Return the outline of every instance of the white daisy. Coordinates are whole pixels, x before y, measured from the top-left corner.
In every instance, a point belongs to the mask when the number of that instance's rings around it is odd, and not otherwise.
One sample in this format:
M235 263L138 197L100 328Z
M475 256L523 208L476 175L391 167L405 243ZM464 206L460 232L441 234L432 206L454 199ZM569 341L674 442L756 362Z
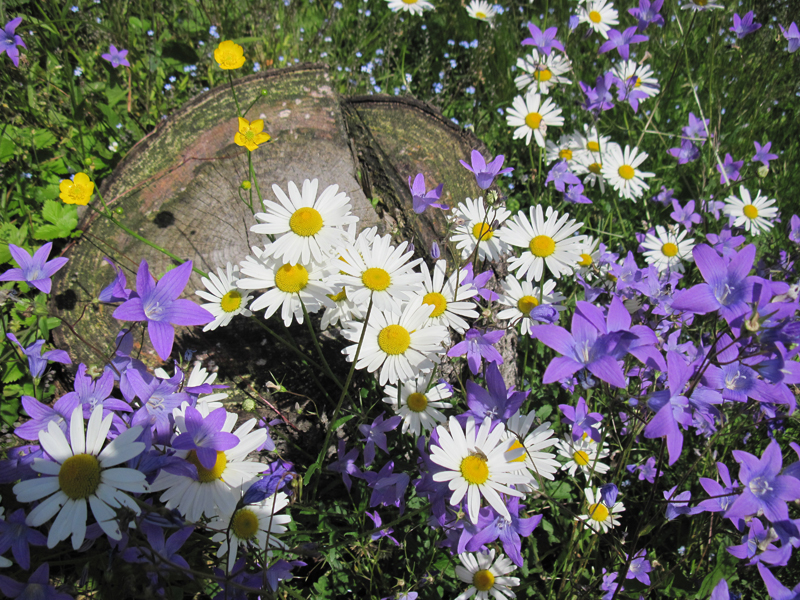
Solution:
M688 0L681 5L681 9L686 10L692 10L693 12L700 11L704 11L712 9L721 9L725 8L722 5L713 3L708 0Z
M290 515L277 515L276 513L286 507L289 502L288 496L282 492L278 492L260 502L244 506L235 511L232 515L227 514L214 517L208 524L209 529L217 531L212 537L213 541L221 544L217 552L218 559L228 554L228 572L232 572L236 559L238 549L240 545L246 549L252 546L265 551L268 544L280 548L286 548L285 544L275 536L286 532L286 525L292 520ZM230 543L232 550L228 552L228 540L226 534L229 530L230 536Z
M406 301L419 292L422 275L412 271L423 259L412 259L414 253L406 251L409 243L403 242L397 247L391 245L391 235L375 236L370 243L369 238L358 236L356 244L341 249L341 281L344 285L348 297L364 311L372 298L375 308L385 311L400 311L401 301Z
M289 197L274 183L272 189L280 203L264 200L263 204L268 212L255 214L255 218L264 222L250 228L253 232L268 235L277 235L275 242L267 247L269 254L289 264L316 262L323 262L326 256L345 240L343 227L358 220L356 216L351 214L351 207L348 196L343 192L338 193L338 185L328 186L317 199L318 179L304 180L301 193L294 182L288 182Z
M559 462L555 460L555 454L541 451L553 446L557 440L551 439L554 433L550 426L550 422L541 423L535 430L530 431L536 420L535 412L523 416L517 411L507 420L507 439L512 442L509 448L509 452L523 448L525 453L511 461L525 467L522 472L528 479L523 486L517 486L523 490L532 490L539 489L539 478L553 480L555 474L561 466Z
M777 200L761 196L761 190L759 190L755 199L751 200L751 194L744 186L740 186L740 198L732 195L725 199L726 205L723 210L724 214L734 217L734 226L742 227L753 235L757 235L772 228L774 224L768 219L774 219L778 213L778 208L773 206Z
M72 535L72 548L78 551L85 538L87 523L87 502L101 528L111 539L120 540L122 536L117 517L117 510L124 506L139 515L140 510L135 501L124 492L142 493L148 490L144 474L134 469L117 466L141 454L145 448L145 443L135 441L142 432L142 426L130 427L103 448L112 422L112 412L103 419L103 408L99 405L92 411L87 427L84 431L83 407L77 406L72 413L69 424L70 442L54 422L49 423L47 429L39 432L39 440L43 449L53 460L35 459L31 468L43 476L19 482L13 489L19 502L41 501L28 515L25 522L28 526L39 527L58 514L48 533L47 548L53 548L61 541Z
M645 249L644 256L647 263L655 265L659 272L667 270L684 273L684 261L693 262L692 250L695 245L694 238L685 239L688 232L677 227L668 230L658 224L655 229L655 235L648 232L642 245Z
M175 373L180 373L182 377L181 381L182 389L186 390L206 384L211 384L216 380L218 373L213 373L209 374L200 361L195 361L192 372L189 374L188 378L184 378L184 372L176 366ZM227 398L227 393L223 392L207 394L198 396L197 403L205 405L210 411L223 406L221 401ZM153 373L160 379L167 380L172 377L161 367L154 369Z
M617 11L612 4L603 0L588 1L585 6L580 6L578 9L579 22L585 22L594 30L604 38L608 40L608 32L611 27L619 24Z
M459 559L463 566L457 565L455 571L460 580L471 586L454 600L466 600L474 595L479 600L488 600L490 595L496 600L501 600L505 597L514 598L515 594L509 588L513 586L518 586L520 582L519 578L506 576L517 568L510 559L502 554L495 560L495 550L491 549L488 553L463 553L459 555Z
M434 5L427 0L387 0L388 8L394 12L402 11L409 12L412 14L421 14L426 10L434 10Z
M467 197L464 202L457 205L453 212L452 218L456 224L451 240L456 244L456 248L461 250L462 259L466 259L472 256L477 244L479 260L496 261L507 252L508 246L499 237L493 226L500 227L511 214L508 210L501 206L485 207L483 197L472 199Z
M610 137L599 133L596 127L592 125L584 124L583 131L576 131L572 134L570 147L573 151L576 159L580 159L587 167L593 163L598 163L602 166L602 158L610 142Z
M338 294L328 295L335 306L326 308L321 320L321 329L325 331L330 325L336 326L338 323L340 328L345 328L352 320L363 318L363 314L358 306L351 300L347 296L345 288L342 287Z
M571 148L572 142L572 135L563 135L557 143L549 139L546 142L545 150L546 152L546 161L548 165L556 161L565 160L570 166L572 169L575 151Z
M609 471L609 466L601 461L608 457L608 449L604 443L602 447L587 436L575 441L570 434L566 438L558 441L559 455L568 460L561 468L567 471L572 478L579 469L588 479L593 474L603 474Z
M571 80L562 75L570 71L572 67L570 59L565 55L557 54L553 52L549 55L542 55L534 48L532 53L525 57L518 58L516 65L520 73L515 79L515 83L520 91L528 88L541 94L547 94L552 86L559 84L571 85Z
M587 514L578 515L578 519L585 522L593 531L606 533L610 529L619 525L620 523L618 519L619 514L625 510L622 502L615 502L611 508L603 503L599 492L596 494L592 488L586 488L585 493L588 506Z
M237 285L239 267L227 262L226 273L218 267L218 275L209 272L209 278L203 277L201 281L208 291L198 290L194 293L209 302L201 306L214 315L215 319L203 328L204 332L227 326L233 317L240 314L246 317L253 315L246 307L251 295L245 293L244 297Z
M602 176L603 162L602 156L591 153L585 152L574 155L574 160L570 165L574 175L583 176L583 184L589 186L599 185L601 193L605 192L606 179Z
M190 521L195 522L203 516L210 518L223 514L232 514L242 495L267 467L266 463L246 461L246 457L266 441L267 433L265 429L253 430L257 422L255 418L249 420L232 432L238 416L227 412L225 424L220 431L234 434L241 442L231 450L217 451L217 460L211 469L204 468L193 450L189 451L183 450L176 451L176 456L185 460L196 467L198 474L197 480L188 476L172 474L162 470L150 487L151 491L165 491L160 497L168 509L176 509ZM182 410L174 409L176 435L186 431ZM205 418L209 412L207 407L198 404L197 408Z
M452 408L451 403L442 401L452 396L452 388L445 383L439 383L428 390L431 376L426 374L420 374L414 379L406 381L401 384L398 399L398 388L394 386L385 386L383 402L391 405L395 413L403 416L402 434L410 432L415 436L419 436L421 432L432 430L439 423L445 423L446 417L438 409Z
M497 14L496 9L485 0L472 0L469 6L466 7L470 17L483 21L491 22Z
M645 183L643 178L653 177L654 173L640 171L638 167L649 157L647 153L638 151L638 148L626 146L623 152L618 144L611 144L604 158L604 164L602 170L603 175L618 193L621 197L630 199L635 201L643 195L645 190L649 188L649 184Z
M241 264L242 275L246 277L239 280L237 284L241 289L260 290L268 290L251 303L249 308L254 312L265 308L265 318L269 318L281 307L281 318L287 327L291 324L293 319L302 324L304 320L303 305L309 313L316 313L324 306L331 308L334 304L329 295L336 293L336 278L321 265L313 262L290 264L270 255L270 247L262 251L253 247L254 257L248 256Z
M578 263L578 272L589 282L598 272L603 273L608 272L609 266L605 264L601 266L599 263L602 253L599 247L599 239L590 236L586 236L582 244L580 251L580 259Z
M525 97L519 96L514 98L512 108L508 109L506 117L508 126L517 128L514 133L513 139L525 138L526 144L530 145L531 137L535 137L537 143L540 147L545 148L545 135L549 127L564 125L564 119L560 116L562 111L554 104L550 98L546 98L542 102L542 95L533 90L529 90Z
M449 429L441 425L437 426L438 443L431 445L430 460L446 469L433 475L434 482L449 482L449 489L454 491L449 504L458 506L466 494L469 518L473 524L477 524L481 503L481 495L501 515L507 519L511 518L505 503L500 497L500 493L521 497L523 493L507 486L527 483L529 477L512 472L519 469L519 465L511 460L519 457L520 451L516 450L505 456L511 445L511 440L502 441L505 436L505 426L499 422L492 431L492 420L487 416L478 430L473 417L468 418L465 430L455 417L449 417Z
M444 351L443 344L449 337L446 327L434 325L425 326L434 307L422 303L422 298L414 298L406 305L401 313L393 311L373 310L366 324L352 323L341 333L349 340L356 343L342 350L350 363L354 360L363 328L367 327L356 365L357 370L366 368L371 374L380 368L379 379L380 385L415 379L420 372L427 373L440 361L440 355Z
M633 60L624 60L613 66L612 70L615 75L624 82L628 82L632 77L636 77L636 82L633 88L644 93L649 97L653 97L659 93L659 84L653 73L652 69L648 65L640 64Z
M544 212L541 205L529 208L530 219L521 211L507 223L501 232L502 239L509 245L528 249L518 258L512 258L508 269L517 271L517 277L525 276L528 281L541 281L545 265L555 278L571 274L580 259L579 250L584 236L572 236L583 224L569 219L569 215L565 213L560 219L557 211L550 207Z
M546 280L541 287L535 286L529 281L518 281L514 276L507 276L502 284L503 292L499 297L499 302L509 308L502 310L497 314L497 319L510 321L509 325L514 327L518 322L521 326L521 333L525 335L529 334L532 326L536 324L530 319L530 311L541 304L553 305L556 310L562 311L566 308L560 305L566 298L558 292L553 293L555 286L555 280Z
M446 260L440 260L435 263L432 277L426 262L421 263L421 271L424 278L422 284L424 289L422 299L424 304L432 305L434 309L430 316L428 324L449 327L462 334L470 325L463 318L474 319L478 317L474 302L467 301L479 292L471 285L462 285L466 273L457 270L446 279Z

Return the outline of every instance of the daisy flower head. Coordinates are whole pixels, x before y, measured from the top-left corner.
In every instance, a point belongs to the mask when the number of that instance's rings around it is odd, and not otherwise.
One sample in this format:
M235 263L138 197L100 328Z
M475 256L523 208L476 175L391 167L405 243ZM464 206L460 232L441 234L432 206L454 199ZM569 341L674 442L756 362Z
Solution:
M681 5L681 10L692 10L693 12L710 10L713 9L721 9L725 8L721 5L708 0L688 0Z
M214 320L203 328L204 332L227 326L234 316L241 315L248 317L253 314L246 308L251 296L237 287L239 267L228 262L225 272L221 268L217 269L218 274L210 273L208 278L204 277L200 279L207 290L196 290L196 294L209 302L201 306L214 315Z
M649 157L647 153L638 151L638 148L626 146L624 151L616 144L612 144L608 149L602 170L602 174L622 198L627 198L635 201L642 196L649 185L644 182L644 178L654 177L654 173L640 171L638 167Z
M603 158L599 155L594 155L590 153L580 153L575 155L575 160L570 165L572 170L575 175L583 176L583 184L593 186L597 185L600 189L601 193L605 193L606 180L602 173L603 165Z
M530 145L532 136L540 147L545 148L545 136L549 127L564 125L564 120L561 114L561 109L556 106L550 98L546 98L542 102L542 95L532 89L527 92L526 97L518 96L514 98L512 108L508 108L507 117L507 126L516 128L513 137L515 139L525 138L526 144Z
M404 242L395 247L391 243L391 236L387 234L383 237L375 235L371 240L368 236L359 236L354 244L341 249L340 267L341 281L345 287L347 295L356 305L365 309L371 299L378 310L400 312L401 302L409 300L421 290L420 286L423 276L413 270L423 259L412 259L414 253L407 251L408 243Z
M350 363L355 359L363 328L367 327L355 369L367 369L371 374L380 369L378 380L380 385L415 379L420 373L429 373L440 360L440 356L444 351L443 344L448 338L447 329L443 326L426 324L434 307L423 303L421 298L415 298L406 304L402 312L396 311L373 310L366 324L353 323L341 333L348 339L354 343L342 350Z
M104 446L114 416L110 411L104 419L102 405L98 405L92 412L86 430L84 428L83 406L77 406L72 412L69 425L70 441L54 422L49 423L47 429L39 432L40 445L51 459L35 459L31 467L42 476L20 482L12 488L19 502L41 501L28 515L24 522L31 527L39 527L56 516L48 534L47 547L52 548L71 535L73 549L78 550L84 541L87 527L87 503L101 529L112 539L120 540L122 536L115 510L123 506L138 514L140 510L135 501L125 492L140 493L147 491L145 475L137 470L118 466L142 453L146 445L136 440L142 432L142 426L131 427Z
M521 324L521 334L527 335L535 324L530 317L531 310L543 304L551 305L560 312L566 309L559 304L566 299L562 294L554 291L556 281L546 280L541 286L535 286L529 281L520 281L512 276L507 276L503 282L503 292L499 298L499 302L504 305L510 307L500 311L496 317L501 320L509 320L511 325Z
M228 571L233 571L239 545L246 549L251 545L265 551L268 544L280 548L286 548L285 544L275 536L285 532L288 524L292 520L290 515L281 515L275 514L289 505L289 497L284 492L279 492L257 503L249 504L237 509L233 513L216 516L209 522L208 527L218 532L212 536L212 541L220 543L217 553L218 559L228 553ZM230 539L226 534L229 530Z
M507 252L508 247L502 239L497 234L496 228L500 227L511 214L506 208L496 205L489 207L484 205L483 197L472 199L468 197L454 208L452 217L456 225L451 239L461 251L462 259L467 259L472 255L477 245L479 259L496 261Z
M575 152L572 147L572 135L563 135L556 143L549 139L546 142L545 150L546 152L546 161L548 165L556 161L564 160L572 169Z
M619 514L625 510L624 505L620 502L614 502L611 507L603 502L602 495L591 488L586 488L585 493L588 506L587 513L578 516L578 520L585 521L587 526L597 533L601 532L605 533L610 529L619 525L620 523L618 519Z
M516 473L520 465L508 459L518 458L519 450L506 454L511 444L510 440L504 441L506 427L500 422L492 431L492 418L486 417L478 429L472 416L463 427L455 417L450 417L447 428L442 425L437 426L438 443L431 445L430 460L445 469L433 475L434 482L447 482L452 493L450 505L459 505L466 495L469 518L473 524L477 524L482 496L504 519L511 520L507 507L500 494L522 497L523 493L507 486L528 483L528 476Z
M281 318L287 327L291 324L293 319L302 324L304 320L303 305L309 313L318 312L323 306L332 308L333 302L329 296L336 293L336 278L323 266L314 262L291 264L270 255L269 246L263 251L253 247L255 257L249 256L241 264L241 272L244 277L236 283L243 290L268 290L250 304L249 310L254 311L265 309L265 315L267 319L281 309Z
M474 319L478 317L474 302L467 301L479 293L472 285L465 285L461 284L466 274L457 270L446 279L446 260L439 260L435 263L432 276L426 262L421 263L421 271L424 278L422 284L423 303L434 307L427 324L447 326L462 334L470 325L464 319Z
M404 11L417 15L421 14L426 10L434 10L434 5L427 0L387 0L388 8L394 12Z
M602 159L610 143L610 137L605 135L601 135L595 126L584 124L583 128L583 132L575 131L571 137L571 146L576 158L581 158L592 159L588 164L594 162L602 164Z
M543 451L553 446L556 441L551 438L554 434L549 421L539 425L531 432L537 418L534 412L523 416L517 411L508 420L506 424L507 440L511 442L509 453L523 449L524 453L516 458L512 458L511 462L516 463L521 470L516 472L525 474L528 480L525 484L517 487L522 491L539 489L539 478L554 480L555 474L561 466L559 462L555 460L555 454Z
M608 265L599 266L600 260L603 253L599 247L599 239L591 236L586 236L582 243L580 251L580 259L578 263L578 271L587 281L591 280L597 270L602 268L604 272L608 270Z
M579 250L584 237L572 235L584 224L577 222L566 213L561 216L551 206L544 212L540 204L535 207L530 207L529 218L521 211L507 223L501 234L504 241L510 245L527 249L520 257L510 259L509 270L516 270L517 277L524 277L529 281L541 281L545 266L555 278L571 274L580 259Z
M688 232L678 227L674 227L668 230L659 224L655 229L655 233L647 233L642 245L645 249L644 255L647 263L655 266L660 271L669 271L684 272L684 261L693 262L692 250L695 245L694 238L686 238Z
M336 326L338 323L341 328L345 328L351 320L363 318L363 314L360 308L351 300L347 296L345 288L341 287L339 292L335 294L329 294L328 297L334 303L334 307L326 307L321 320L321 329L324 330L331 326Z
M403 435L410 431L415 437L426 431L432 430L437 424L446 422L446 417L438 409L452 408L451 403L442 401L452 396L452 388L442 381L429 389L430 375L420 374L415 378L404 382L399 386L400 390L395 386L385 386L383 402L391 405L395 413L403 417L402 431Z
M466 8L469 15L472 18L483 21L491 22L497 14L496 9L486 0L473 0Z
M753 200L749 191L744 186L740 186L740 197L733 195L726 198L723 212L727 215L734 218L734 226L742 227L753 235L757 235L772 228L773 224L770 219L774 219L778 213L777 207L773 206L777 200L761 196L761 189Z
M628 82L631 78L636 77L636 81L633 85L634 89L646 94L649 98L658 94L660 89L659 84L652 70L648 65L640 64L633 60L623 60L613 66L612 71L616 77L624 82Z
M238 445L224 451L217 451L214 465L209 470L202 465L195 450L177 450L175 456L193 465L197 471L197 477L175 474L162 470L150 487L151 491L164 491L160 498L168 509L176 509L190 521L196 521L205 516L210 519L220 515L232 514L241 496L267 467L265 463L245 460L248 455L262 445L267 439L267 430L262 428L254 431L257 421L254 417L233 430L238 417L235 413L227 413L220 432L231 433L239 439ZM184 414L181 409L174 409L173 414L175 421L176 436L188 431ZM209 407L198 404L197 409L204 418L210 414ZM189 404L183 403L184 410Z
M519 585L520 579L506 576L517 568L510 559L502 554L495 560L496 552L493 548L487 553L463 553L458 556L462 565L457 565L455 571L459 579L470 586L467 590L458 596L455 600L466 600L474 596L479 600L489 600L489 595L496 600L501 600L505 597L514 598L515 594L509 588Z
M571 435L567 436L558 442L559 455L568 461L560 468L567 471L571 477L575 477L575 472L580 471L589 479L594 473L601 474L607 473L610 467L601 461L608 457L608 450L605 444L601 445L585 435L574 442Z
M578 7L579 22L587 23L591 29L600 34L604 39L608 39L608 32L612 27L619 24L617 11L611 3L604 0L589 0L585 5Z
M280 203L264 200L264 205L267 212L255 214L255 218L263 223L251 227L251 231L261 234L277 236L274 243L269 246L269 253L277 258L283 258L285 263L294 264L300 262L307 263L311 260L321 263L339 245L345 241L345 233L342 228L358 220L357 216L351 214L350 198L343 192L338 192L338 184L329 186L317 197L318 179L306 180L302 183L302 193L293 181L288 183L288 197L280 187L274 184L272 188Z
M520 73L515 79L515 83L518 89L523 90L528 88L541 94L547 94L552 86L559 84L570 84L572 81L562 75L570 71L572 67L570 59L565 55L556 54L542 55L534 48L531 54L518 59L516 65Z

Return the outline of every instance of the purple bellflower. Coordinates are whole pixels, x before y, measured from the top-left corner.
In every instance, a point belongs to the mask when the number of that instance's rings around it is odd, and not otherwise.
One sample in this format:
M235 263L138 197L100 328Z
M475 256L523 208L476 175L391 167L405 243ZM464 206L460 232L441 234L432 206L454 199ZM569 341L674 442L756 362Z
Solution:
M374 513L364 512L373 522L374 527L380 531L375 532L370 535L370 540L375 541L385 537L392 541L398 548L402 545L391 535L394 531L392 528L385 528L381 529L382 524L382 520L377 511L374 511Z
M471 380L468 380L466 385L467 395L467 403L470 409L464 416L474 416L478 422L489 416L492 420L500 420L504 422L518 410L528 395L528 392L508 390L496 363L489 363L486 368L486 390Z
M578 441L585 435L599 444L601 438L599 428L593 427L601 422L603 418L602 414L595 412L589 413L584 397L580 397L576 407L564 404L558 406L563 415L563 422L567 425L572 425L571 433L573 441Z
M745 161L734 161L732 157L728 152L722 165L718 163L715 167L720 174L720 185L726 185L741 179L740 171Z
M679 165L685 164L696 161L700 156L700 150L692 141L684 139L681 143L680 147L674 147L668 150L668 154L677 159Z
M707 138L707 127L709 123L710 119L698 119L691 111L689 114L689 125L682 128L683 136L687 138L699 138L699 139L701 146L704 144Z
M800 583L792 589L789 589L779 582L767 567L759 562L758 567L759 572L766 587L770 598L774 600L796 600L800 599ZM800 35L798 42L800 45Z
M659 14L664 0L654 0L651 2L648 0L639 0L639 7L627 9L630 14L638 19L638 31L642 33L650 24L654 24L663 27L665 23L663 16Z
M531 38L526 38L522 41L522 45L534 45L539 51L548 56L553 49L565 52L564 46L556 39L557 31L557 27L551 27L542 32L537 26L532 23L528 23L528 28L531 34Z
M759 23L754 23L754 15L753 11L749 11L745 16L740 18L738 14L734 12L733 21L733 26L729 28L729 31L736 33L737 39L741 39L750 34L756 31L763 26Z
M503 175L513 172L513 167L502 168L504 161L504 155L499 155L487 163L480 152L476 150L472 150L471 155L471 166L461 159L459 163L475 175L478 186L484 190L488 189L498 175Z
M68 258L62 257L47 261L53 244L48 242L31 255L25 250L13 244L8 245L9 252L20 267L12 268L0 275L0 281L23 281L46 294L50 294L52 283L50 278L68 262Z
M768 142L762 147L758 142L754 142L756 153L750 160L754 162L761 162L765 166L769 167L769 162L778 158L778 155L770 153L771 146L772 142Z
M399 508L399 512L402 516L405 506L405 492L410 482L410 478L408 474L402 472L398 473L393 473L394 465L394 461L390 461L377 472L373 471L364 471L364 478L373 491L370 498L370 507L374 507L379 505L388 506L394 506Z
M642 547L634 556L625 577L627 579L636 579L643 584L648 586L651 584L649 574L652 570L651 562L647 559L647 550Z
M78 405L78 400L74 398L69 398L65 395L57 400L52 407L42 403L30 396L22 396L21 402L25 410L31 419L15 429L14 434L24 440L38 440L39 431L46 431L50 422L54 423L68 436L68 425L73 411Z
M721 482L720 483L713 479L701 477L699 481L701 485L710 498L702 501L697 506L705 512L726 512L733 504L738 497L740 490L738 482L732 481L727 466L722 463L716 462L717 468ZM743 528L745 521L740 518L732 518L731 521L736 528L740 530Z
M709 600L734 600L734 596L730 593L728 585L726 579L721 579L712 591L711 595Z
M465 547L468 552L478 552L482 546L486 546L499 539L502 544L504 552L517 566L522 567L523 561L521 554L521 537L529 537L542 520L543 515L537 515L526 518L519 518L519 498L511 497L508 501L508 507L511 520L507 521L504 517L499 515L490 507L488 511L481 510L479 514L478 527L478 533L472 537Z
M715 251L724 258L730 258L736 256L736 250L745 240L745 236L733 236L730 227L726 225L720 232L719 235L711 233L705 235Z
M780 27L782 34L788 43L787 51L790 53L794 53L800 46L800 32L796 23L792 22L787 30L781 24Z
M657 202L665 206L670 203L674 198L674 189L669 189L662 185L661 187L661 191L652 197L651 198L652 201Z
M695 200L690 200L683 208L677 200L673 200L672 202L673 212L669 215L673 220L682 225L688 230L690 231L693 226L702 222L702 216L695 212Z
M218 577L218 584L220 588L220 592L212 598L214 600L248 600L251 596L245 588L253 588L260 589L263 583L262 573L251 574L247 572L246 563L248 557L245 555L238 559L228 574L222 569L215 567L214 572Z
M800 244L800 217L795 214L791 218L790 223L789 240L797 244Z
M30 569L30 545L39 546L45 546L47 542L47 537L37 530L25 524L25 510L20 508L12 513L4 520L0 520L0 556L11 548L14 559L20 567L26 570Z
M13 599L32 600L30 599L55 600L73 600L73 597L66 593L60 592L50 583L49 572L49 563L44 561L30 576L27 584L18 582L4 575L0 575L0 591L6 596Z
M100 378L96 381L86 374L86 365L81 363L78 368L74 383L74 391L64 394L60 400L73 399L83 405L84 418L88 419L96 405L102 405L104 409L104 416L109 411L131 412L132 408L128 403L118 399L110 397L114 387L114 376L110 370L104 371Z
M787 502L800 499L800 480L790 476L780 475L782 460L780 447L774 439L768 446L760 459L744 451L733 450L734 457L740 465L739 479L742 484L742 493L724 515L728 518L745 518L761 511L770 522L784 521L789 519Z
M187 393L178 391L182 378L182 374L179 370L172 378L163 381L153 377L148 384L138 371L131 369L128 373L128 380L136 396L140 399L142 406L133 414L132 425L153 426L160 438L168 439L171 433L172 411L183 403L190 401Z
M194 451L200 464L207 469L212 469L217 459L217 451L225 451L235 447L240 441L238 437L232 433L224 432L222 428L225 424L227 412L221 407L210 412L204 419L202 415L195 407L188 406L185 411L185 424L187 431L177 436L172 442L172 447L176 449Z
M141 523L140 528L147 538L148 545L128 548L123 553L123 559L130 562L154 565L155 569L148 573L153 588L158 588L158 575L167 576L174 569L164 561L168 561L183 569L190 570L191 568L188 563L178 552L194 531L194 527L190 526L182 528L165 539L165 534L162 528L145 520ZM187 573L188 577L192 578L191 574Z
M564 192L566 183L571 185L580 184L581 180L577 176L573 174L568 165L566 160L560 160L549 170L545 183L545 187L551 182L553 182L556 189L560 192Z
M637 76L632 76L626 80L616 79L617 91L617 100L621 102L626 100L632 108L635 114L638 112L639 102L648 98L648 94L637 87L638 80Z
M587 99L581 107L597 116L600 112L609 110L614 107L613 100L612 88L616 81L616 77L610 71L598 77L594 88L580 81L579 84Z
M462 285L471 285L478 290L479 295L485 300L490 302L499 300L499 295L486 286L489 280L493 275L493 270L488 270L474 276L472 264L471 262L461 269L463 276Z
M16 28L22 23L22 17L18 17L9 21L0 32L0 56L5 52L16 68L19 64L19 51L18 47L27 48L22 38L15 33Z
M638 477L639 481L645 480L652 484L654 483L657 472L656 467L656 458L652 456L647 459L644 464L638 465L633 464L627 465L626 469L630 472L638 471ZM661 470L658 476L661 476L665 473Z
M289 462L278 460L270 464L270 473L263 476L249 487L243 496L241 500L242 505L255 504L263 501L282 489L294 478L293 468L293 464Z
M604 567L602 570L602 578L603 580L600 586L600 590L606 592L601 598L601 600L612 600L614 597L619 595L625 589L624 586L615 581L620 574L616 572L612 573L608 573Z
M350 476L363 479L363 473L354 465L359 455L358 449L354 448L348 452L345 452L345 440L338 440L338 459L329 465L328 469L335 472L341 473L345 485L348 491L351 489L352 481Z
M364 450L364 458L365 466L368 467L372 464L375 456L375 448L376 444L383 452L388 452L386 436L386 432L393 430L399 425L402 420L402 416L398 415L393 416L384 421L384 417L382 413L370 424L359 425L358 430L365 436L362 440L366 444Z
M636 33L638 28L634 26L626 29L622 32L612 28L607 32L608 36L608 40L600 46L599 53L602 54L614 49L616 49L623 59L628 60L630 53L630 44L640 43L649 40L649 36Z
M676 495L677 485L669 490L663 492L665 500L667 501L666 510L666 517L667 521L671 521L681 515L685 514L690 516L704 511L697 507L690 507L689 502L691 499L691 492L688 490Z
M446 204L437 202L440 198L443 188L443 183L428 192L426 187L424 174L418 173L412 183L410 175L408 181L413 201L413 209L415 213L421 214L429 207L439 208L443 210L450 210Z
M166 360L171 353L174 341L175 325L191 326L204 325L214 320L214 316L210 312L187 299L177 299L185 287L192 272L192 261L188 261L166 273L157 283L149 271L149 264L143 259L137 273L137 290L132 297L117 308L113 314L114 318L125 321L147 321L149 339L161 360Z
M69 356L67 352L63 350L52 350L41 353L45 340L38 340L24 349L14 334L9 333L5 336L20 348L27 359L31 376L35 379L40 379L44 373L48 362L57 362L63 364L72 364Z
M132 291L126 288L127 280L124 272L122 268L116 266L108 257L102 259L114 268L116 275L114 280L99 293L98 298L101 302L111 303L122 302L128 300Z
M128 50L122 49L117 49L113 44L109 46L109 52L101 55L101 58L111 63L112 68L116 68L120 66L130 67L130 65L127 58Z
M749 560L748 566L763 563L772 565L785 566L791 555L792 545L783 545L780 549L770 542L775 539L772 531L766 529L760 519L756 518L748 521L748 533L743 539L742 545L727 546L727 551L732 555L742 560Z
M466 354L469 367L472 374L477 375L480 371L482 359L486 359L487 363L494 364L502 364L503 360L502 355L494 348L494 344L498 343L505 333L505 330L487 330L484 334L478 329L471 328L465 334L465 339L455 345L448 351L447 355L452 358L462 356Z
M574 185L570 185L568 189L563 196L564 201L577 204L592 204L592 200L583 194L585 188L581 182Z

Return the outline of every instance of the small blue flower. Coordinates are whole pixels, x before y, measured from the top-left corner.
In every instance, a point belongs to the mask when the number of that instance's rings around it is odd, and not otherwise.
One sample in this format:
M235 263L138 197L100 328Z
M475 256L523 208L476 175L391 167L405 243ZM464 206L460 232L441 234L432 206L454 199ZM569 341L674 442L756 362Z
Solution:
M78 13L80 9L79 8L78 6L73 6L69 9L74 13Z
M154 36L154 32L153 30L149 30L148 29L147 34L149 37L153 37Z
M253 72L258 72L261 70L261 66L259 62L254 62L253 68Z
M171 84L167 83L165 84L164 85L164 89L168 91L172 89L172 88Z
M454 69L457 67L457 63L455 59L451 59L450 62L450 66L453 70Z
M477 39L475 39L469 44L470 48L477 48L479 43Z
M80 67L76 67L73 71L74 78L75 77L80 77L83 73L82 68Z
M474 86L468 86L465 90L466 93L472 95L470 94L474 94L476 90Z
M176 76L173 75L168 78L170 82L174 83L176 80Z
M337 1L336 3L335 1L333 5L335 9L342 9L343 6L342 3Z
M443 88L443 84L439 82L437 82L433 84L433 90L435 94L439 94L442 92Z
M212 25L209 29L209 35L214 38L218 40L220 36L218 32L217 27Z

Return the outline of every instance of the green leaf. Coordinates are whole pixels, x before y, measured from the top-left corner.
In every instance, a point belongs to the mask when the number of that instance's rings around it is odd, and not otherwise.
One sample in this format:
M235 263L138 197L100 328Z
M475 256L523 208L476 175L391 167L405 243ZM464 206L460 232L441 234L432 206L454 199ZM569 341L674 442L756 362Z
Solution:
M553 411L553 405L545 404L536 411L536 415L540 420L544 421L550 416Z
M23 246L27 238L28 229L27 224L23 224L19 229L11 223L3 223L0 227L0 241L4 242L0 244L0 264L9 263L12 259L8 246L9 243L19 246Z
M42 149L47 148L53 145L57 140L56 136L50 131L45 129L40 129L35 132L33 136L33 142L34 146L38 149Z
M16 362L10 362L5 365L2 381L5 384L12 383L20 379L24 374L22 370L19 367Z
M184 64L195 64L199 61L199 57L193 48L189 45L185 43L176 41L169 41L163 47L162 56L167 59L172 59Z
M320 467L319 460L310 466L303 478L304 485L308 485L312 476Z
M0 403L0 418L6 423L11 426L17 421L19 414L20 400L18 397L13 399L3 399Z
M44 225L38 228L35 233L34 238L40 240L50 240L58 238L69 237L71 233L77 225L78 220L76 207L71 205L66 205L56 201L48 200L45 203L42 213L43 218L48 221L51 225Z
M355 417L355 415L349 415L347 416L341 417L334 422L331 426L331 431L335 431L345 423Z

